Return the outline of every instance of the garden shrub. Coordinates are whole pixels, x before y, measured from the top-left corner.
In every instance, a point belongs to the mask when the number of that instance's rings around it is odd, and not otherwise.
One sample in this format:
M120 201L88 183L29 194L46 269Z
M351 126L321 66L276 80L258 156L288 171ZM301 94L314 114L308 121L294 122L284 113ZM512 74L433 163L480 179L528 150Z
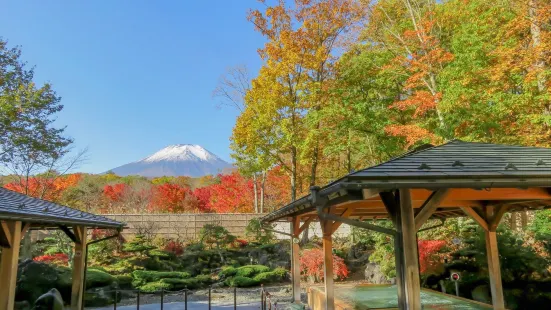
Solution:
M170 289L175 290L181 290L186 288L189 289L195 289L200 288L202 283L196 279L192 278L185 279L175 278L165 278L160 281L160 282L165 283L170 285Z
M149 251L149 256L153 257L157 257L161 259L169 259L173 257L172 254L172 253L157 249L153 249Z
M130 289L132 288L132 284L131 284L133 280L132 276L129 274L125 274L121 275L115 275L114 277L116 281L121 289Z
M199 275L194 278L194 279L203 284L207 285L212 283L212 279L210 275Z
M303 250L300 257L300 268L304 276L308 277L312 277L315 281L319 281L323 280L324 275L323 268L323 255L322 250L318 248ZM333 254L333 272L335 277L341 280L347 278L349 273L347 266L345 264L343 259Z
M230 278L224 283L228 285L228 286L235 287L250 287L255 286L259 284L259 282L251 278L242 276L236 276L232 278Z
M162 282L158 281L160 282L154 282L148 283L139 287L140 290L145 293L154 293L163 290L169 290L172 288L172 284Z
M236 276L237 275L238 276L251 277L257 274L270 271L270 268L266 266L260 265L248 265L237 268Z
M163 272L155 271L135 270L132 274L133 278L135 279L134 283L139 285L151 282L157 282L162 279L167 278L173 278L186 279L191 277L189 273L185 272Z
M53 254L49 254L38 256L33 258L34 261L39 262L48 263L57 265L66 266L68 263L68 255L64 253L57 253Z
M164 247L164 251L169 252L175 255L175 256L179 256L183 254L184 250L184 247L182 243L174 240L170 240Z
M103 271L95 269L88 269L86 275L86 287L88 288L99 287L107 286L111 284L115 281L115 278L111 275Z
M284 280L287 276L287 271L283 268L276 268L275 270L267 272L264 272L260 273L253 277L253 281L254 280L261 284L265 284L279 282Z
M237 268L230 266L226 266L228 267L223 267L219 274L218 274L220 278L227 278L236 275L237 271Z

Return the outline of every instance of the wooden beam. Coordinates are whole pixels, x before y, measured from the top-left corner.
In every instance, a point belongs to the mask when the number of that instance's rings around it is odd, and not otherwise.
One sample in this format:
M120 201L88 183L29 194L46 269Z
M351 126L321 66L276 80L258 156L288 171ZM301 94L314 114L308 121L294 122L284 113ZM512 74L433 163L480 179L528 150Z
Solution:
M367 199L378 196L379 194L382 190L380 189L375 189L369 188L371 189L363 189L362 191L363 199Z
M489 222L489 230L493 230L495 231L505 213L508 211L508 206L504 205L502 206L496 207L497 211L492 217Z
M334 221L339 221L348 225L360 227L366 229L371 230L390 235L394 235L395 231L386 227L382 227L364 222L347 218L343 218L333 214L327 213L324 214L320 214L320 220L327 221L331 223ZM322 228L323 230L323 225Z
M83 290L83 284L85 269L86 247L86 232L87 228L84 226L74 226L75 235L80 239L80 243L75 243L74 250L73 261L72 280L71 303L71 310L79 310L82 308L83 298L84 293Z
M344 218L348 218L352 213L355 209L353 208L347 208L340 216ZM334 232L341 226L343 222L335 221L332 226L332 231Z
M21 236L22 240L24 238L26 234L29 230L31 226L31 224L27 222L22 225L21 232Z
M461 208L464 212L467 215L474 219L484 230L488 231L489 229L489 227L487 221L481 216L472 208L468 207L461 207Z
M312 216L308 218L307 218L303 224L299 227L296 233L297 235L297 237L306 229L308 228L310 223L314 220L314 218L316 217Z
M425 202L420 211L415 218L415 226L417 232L421 227L432 215L449 192L449 189L440 189L433 192L429 198Z
M21 233L22 221L3 221L1 226L4 231L5 236L8 237L8 243L10 244L10 248L3 248L0 261L0 310L13 310L14 308L16 283L17 276L18 262L21 238Z
M380 192L379 195L381 201L386 209L390 219L391 219L395 226L397 225L396 221L398 209L398 207L396 203L396 198L393 192Z
M421 289L420 284L419 267L417 241L417 230L416 232L413 210L411 203L411 194L409 189L399 189L400 206L403 247L405 291L408 309L421 310L421 299L420 295Z
M294 217L291 223L291 233L294 237L291 240L291 276L292 284L293 300L297 303L301 301L300 272L300 248L299 243L294 240L296 238L301 234L297 231L300 229L300 217Z

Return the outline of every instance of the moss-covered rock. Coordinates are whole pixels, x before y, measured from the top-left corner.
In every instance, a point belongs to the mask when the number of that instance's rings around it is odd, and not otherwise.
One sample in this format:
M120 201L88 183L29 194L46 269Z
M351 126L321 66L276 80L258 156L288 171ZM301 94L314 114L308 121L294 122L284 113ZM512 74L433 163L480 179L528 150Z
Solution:
M18 270L16 290L16 301L28 301L31 305L42 295L55 288L60 292L63 300L69 300L71 293L71 280L70 275L67 277L63 269L55 266L30 260L27 260L19 264Z

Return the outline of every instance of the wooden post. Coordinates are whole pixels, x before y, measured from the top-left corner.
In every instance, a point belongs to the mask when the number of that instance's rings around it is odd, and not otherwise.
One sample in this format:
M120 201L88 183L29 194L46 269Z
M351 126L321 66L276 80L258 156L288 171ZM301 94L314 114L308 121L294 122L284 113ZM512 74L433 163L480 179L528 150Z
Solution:
M403 244L404 268L404 274L407 309L416 310L421 310L420 289L419 264L418 259L418 250L416 238L416 230L411 198L411 194L409 189L400 189L399 192L400 204L402 236Z
M14 308L16 283L21 236L22 225L21 221L2 221L1 224L3 232L9 244L10 248L2 248L2 252L0 266L0 310L13 310Z
M334 284L332 247L332 238L331 233L326 233L324 230L322 239L324 258L324 277L326 305L326 310L334 310Z
M293 300L298 303L302 302L301 301L300 275L300 247L298 242L294 240L298 241L300 225L300 218L294 217L291 223L291 232L292 236L291 239L291 274L292 282Z
M83 301L83 297L84 293L83 290L84 282L83 284L85 270L86 246L87 230L85 226L74 226L74 232L80 242L76 242L74 248L72 280L71 307L72 310L78 310L82 309Z
M504 310L505 308L503 291L498 250L496 229L498 222L494 225L489 225L490 229L486 230L485 231L486 251L488 263L488 269L490 281L490 287L491 291L493 308L499 310ZM494 217L494 212L493 207L489 206L486 209L486 218L489 219Z

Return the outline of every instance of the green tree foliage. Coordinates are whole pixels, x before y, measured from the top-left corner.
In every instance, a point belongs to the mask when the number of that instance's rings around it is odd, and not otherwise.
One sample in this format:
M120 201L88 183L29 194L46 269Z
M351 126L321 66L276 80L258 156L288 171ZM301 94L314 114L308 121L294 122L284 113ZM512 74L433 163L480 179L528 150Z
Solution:
M274 239L273 232L262 229L262 224L259 219L252 219L247 225L245 229L246 236L249 240L263 244L271 243Z
M64 108L60 103L60 98L48 83L41 86L34 84L34 70L26 68L24 62L20 59L21 51L18 47L9 48L7 42L0 38L0 163L6 163L17 164L23 157L33 161L34 165L47 167L53 160L57 160L69 151L67 147L72 143L71 139L64 136L64 128L56 128L54 125L55 115Z

